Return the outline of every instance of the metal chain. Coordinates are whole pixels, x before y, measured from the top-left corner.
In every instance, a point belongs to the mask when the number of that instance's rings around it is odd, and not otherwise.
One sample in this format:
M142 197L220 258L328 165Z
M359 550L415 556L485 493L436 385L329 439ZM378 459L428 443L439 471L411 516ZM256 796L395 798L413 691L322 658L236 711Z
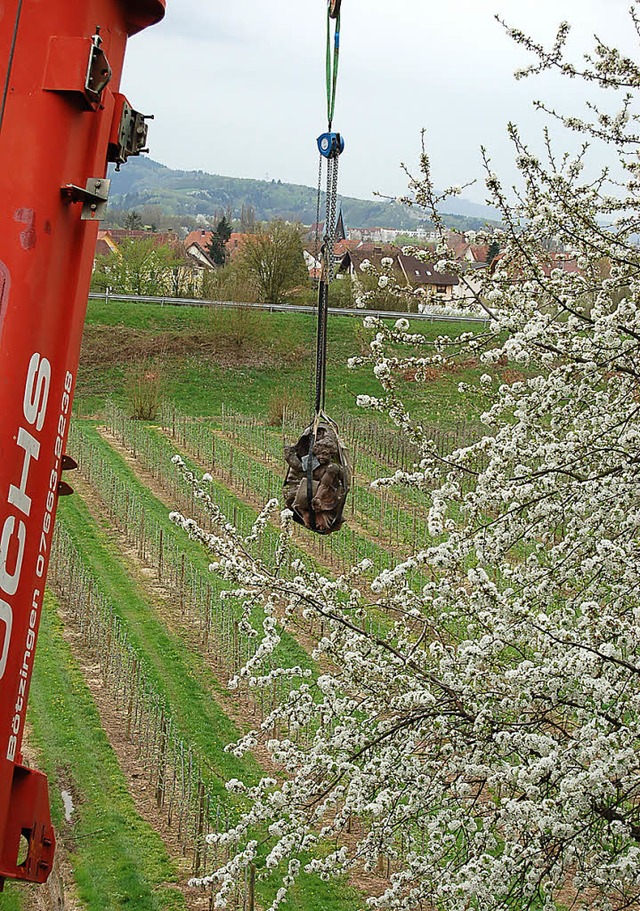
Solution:
M336 233L337 229L337 201L339 154L329 160L329 166L327 178L327 221L328 225L327 236L327 274L329 283L334 280L335 268L335 258L334 254Z
M320 153L319 158L317 193L317 197L315 231L315 243L314 252L315 262L320 266L320 275L317 282L319 289L322 277L322 272L320 236L320 219L323 171L323 157ZM309 380L309 398L311 418L312 424L316 408L318 367L316 359L315 373L310 371ZM316 329L316 352L320 351L320 319Z
M315 224L315 248L314 252L317 263L319 262L320 256L320 212L321 206L322 184L323 157L320 153L319 158L317 189L316 219Z
M330 258L333 254L332 243L332 239L335 235L335 231L333 226L332 213L333 209L332 202L332 192L333 180L334 158L332 157L327 160L326 192L325 207L324 243L323 247L325 262L325 273L327 282L330 282Z
M316 343L316 376L315 409L317 415L324 409L326 389L327 335L327 326L329 295L329 284L333 280L335 271L335 260L334 251L335 247L337 202L338 170L339 153L329 158L327 164L327 180L326 213L323 250L323 269L319 289L318 312L318 323Z
M315 414L318 415L324 410L326 389L326 372L327 338L328 292L328 284L322 280L319 289L318 322L318 334L316 364Z

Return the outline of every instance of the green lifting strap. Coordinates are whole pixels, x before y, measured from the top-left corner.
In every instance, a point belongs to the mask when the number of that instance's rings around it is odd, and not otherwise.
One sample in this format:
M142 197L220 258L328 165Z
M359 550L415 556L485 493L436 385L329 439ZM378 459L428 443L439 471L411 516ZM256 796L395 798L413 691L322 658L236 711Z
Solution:
M331 130L335 110L339 65L340 37L340 1L336 4L329 0L327 14L327 34L326 67L328 129ZM335 18L335 28L332 40L332 31L331 22Z

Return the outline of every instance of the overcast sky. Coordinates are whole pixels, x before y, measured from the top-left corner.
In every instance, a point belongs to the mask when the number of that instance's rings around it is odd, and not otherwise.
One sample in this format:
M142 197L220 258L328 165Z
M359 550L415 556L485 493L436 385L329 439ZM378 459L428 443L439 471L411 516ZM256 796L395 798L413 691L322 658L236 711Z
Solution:
M481 176L479 145L487 145L497 171L512 179L511 153L504 131L509 119L518 123L527 137L537 139L545 120L531 108L533 99L544 98L563 111L583 110L585 92L576 84L545 75L516 82L512 72L530 62L524 51L512 43L494 17L496 13L548 45L563 18L574 24L570 44L577 57L591 48L593 34L633 50L627 0L343 0L340 84L334 126L346 137L347 149L341 160L341 194L367 198L376 190L395 197L407 188L399 163L413 164L419 152L421 128L425 127L437 185L460 184ZM326 129L324 70L326 1L320 0L168 0L165 22L135 37L130 44L123 89L137 109L157 114L150 136L152 157L171 167L203 170L229 176L276 179L315 186L317 170L316 136ZM482 203L486 197L481 183L465 191L465 197Z

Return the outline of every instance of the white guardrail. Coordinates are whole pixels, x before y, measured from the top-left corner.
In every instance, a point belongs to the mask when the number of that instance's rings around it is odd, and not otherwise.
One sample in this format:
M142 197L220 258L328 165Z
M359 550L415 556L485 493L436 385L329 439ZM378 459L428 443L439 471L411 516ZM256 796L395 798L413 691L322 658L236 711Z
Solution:
M317 309L313 306L290 304L274 304L227 301L219 301L161 296L144 296L91 292L88 298L96 300L148 303L164 306L189 307L247 308L278 312L315 313ZM360 319L371 316L383 319L392 319L407 318L411 320L425 320L433 322L463 322L488 323L490 319L488 315L474 315L467 312L452 310L446 313L436 309L419 313L405 313L390 311L337 308L329 307L330 314L356 317Z

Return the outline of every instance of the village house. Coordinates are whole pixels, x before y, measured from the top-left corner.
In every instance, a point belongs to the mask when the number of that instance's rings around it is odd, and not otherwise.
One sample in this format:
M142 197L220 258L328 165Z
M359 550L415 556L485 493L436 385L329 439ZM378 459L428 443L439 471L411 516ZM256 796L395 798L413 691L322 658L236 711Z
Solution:
M383 270L382 259L387 257L393 260L392 269L400 286L407 286L416 291L421 291L435 302L444 303L452 301L454 289L458 284L457 276L437 272L432 262L424 262L416 257L405 254L396 247L388 247L371 244L362 244L354 250L348 250L342 259L340 272L361 278L363 262L368 261L379 271Z
M184 247L187 254L199 263L205 269L213 269L215 266L209 256L208 252L213 232L202 229L190 232L184 240Z
M548 278L553 270L559 270L565 273L576 274L583 274L583 270L581 270L578 264L577 254L570 252L554 252L549 254L549 260L541 265L545 274ZM602 263L606 273L609 271L609 264Z
M454 258L459 262L464 262L483 267L487 265L487 260L489 253L489 244L473 244L468 242L463 235L457 232L451 231L446 234L447 245Z
M307 233L303 253L311 280L320 280L322 267L321 249L324 239L325 222L319 222L311 225ZM349 250L353 250L360 246L360 241L347 236L343 214L340 210L336 223L334 247L333 254L335 270L338 270L344 254ZM343 274L339 272L336 277L342 278Z
M319 253L311 245L307 244L303 249L303 255L309 276L312 280L319 280L321 275L321 269L322 265Z
M366 243L374 243L378 244L385 243L393 243L399 234L407 233L398 229L391 229L379 227L372 228L368 228L350 229L350 237L355 240Z
M184 246L187 254L193 257L206 269L212 269L217 267L208 254L214 231L201 229L190 232L185 239ZM250 235L245 233L233 232L230 236L225 246L228 261L232 261L241 251L247 239Z
M126 240L153 240L154 246L167 246L182 250L182 245L179 237L174 231L160 232L155 232L144 230L135 230L110 228L98 231L98 245L96 251L96 255L118 252L119 246Z
M247 233L233 232L226 244L228 259L232 261L242 252L243 248L247 241L252 235Z
M175 253L175 265L169 270L163 282L164 293L173 296L195 296L201 292L203 271L205 266L199 256L195 256L184 246L179 237L174 231L162 232L154 232L142 230L114 229L99 230L97 239L94 264L94 271L99 257L117 256L124 241L152 241L154 247L170 247Z
M180 246L180 240L174 231L162 232L153 232L145 230L134 230L110 228L98 231L98 245L96 251L96 255L113 253L117 252L121 243L125 240L148 240L152 237L155 246Z

